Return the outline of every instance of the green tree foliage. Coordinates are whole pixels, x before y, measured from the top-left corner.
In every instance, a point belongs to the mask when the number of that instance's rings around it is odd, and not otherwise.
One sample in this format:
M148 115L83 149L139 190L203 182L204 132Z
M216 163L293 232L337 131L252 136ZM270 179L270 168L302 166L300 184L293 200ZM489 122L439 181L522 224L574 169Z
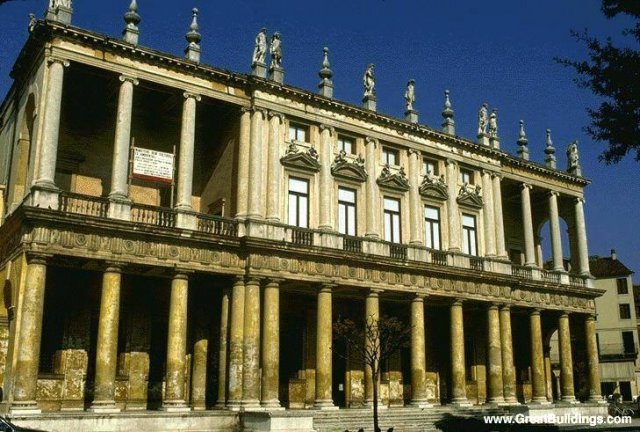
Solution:
M578 74L576 82L581 87L590 89L595 95L603 97L604 100L597 109L587 109L592 121L585 131L596 141L605 143L607 147L600 156L600 160L610 164L619 162L629 153L635 152L635 160L640 162L640 51L633 45L640 45L640 0L603 0L601 10L608 19L624 14L636 20L635 26L624 30L623 33L631 43L629 47L615 47L610 37L603 42L589 35L586 30L580 33L572 30L572 35L580 42L586 44L589 52L589 60L579 61L564 59L556 59L559 63L575 69Z

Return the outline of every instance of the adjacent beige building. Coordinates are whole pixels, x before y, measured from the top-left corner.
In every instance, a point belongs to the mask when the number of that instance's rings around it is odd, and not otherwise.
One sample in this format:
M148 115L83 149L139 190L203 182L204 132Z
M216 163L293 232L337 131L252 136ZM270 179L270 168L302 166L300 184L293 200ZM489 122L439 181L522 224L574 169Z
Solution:
M4 281L0 353L4 410L17 417L88 411L81 419L121 419L123 411L149 411L144 421L203 410L188 421L235 421L235 412L308 410L311 416L326 409L370 407L373 383L364 366L350 358L349 347L333 342L332 323L339 317L396 316L413 326L411 346L384 365L380 392L382 405L412 412L410 407L520 404L545 405L554 401L548 340L560 329L560 401L583 408L602 400L595 322L596 298L603 292L591 283L584 211L584 189L590 182L581 175L575 147L569 147L568 171L557 167L555 151L549 135L545 165L529 161L526 135L521 127L518 156L502 151L493 116L472 141L456 135L452 105L446 93L442 129L420 125L413 110L402 120L375 111L375 97L366 96L364 109L333 99L329 54L325 49L319 94L283 84L284 69L275 66L269 74L257 51L251 76L201 64L196 11L188 36L187 59L138 46L137 14L132 4L123 41L70 25L71 1L53 1L46 21L36 21L12 72L14 83L0 108L0 172L5 212L0 231L0 280ZM543 269L540 227L549 220L553 268ZM560 219L568 226L571 272L563 262ZM152 164L131 169L132 148L141 149Z

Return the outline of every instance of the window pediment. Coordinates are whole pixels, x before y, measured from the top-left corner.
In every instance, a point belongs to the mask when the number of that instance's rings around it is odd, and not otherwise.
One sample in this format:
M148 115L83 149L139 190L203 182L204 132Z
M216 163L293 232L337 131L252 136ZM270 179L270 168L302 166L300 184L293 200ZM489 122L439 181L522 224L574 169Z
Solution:
M334 160L334 161L331 167L331 172L333 176L340 178L362 182L366 181L368 176L365 169L364 163L366 163L360 154L355 160L350 160L346 156L346 152L342 149Z
M423 177L423 180L419 188L419 191L421 195L427 198L431 198L439 200L447 200L449 196L447 186L443 176L438 177L431 174L428 174Z
M320 164L318 160L318 153L312 146L307 149L302 149L295 143L290 143L284 155L280 160L282 165L314 172L318 172L320 168Z
M410 187L409 182L403 167L400 167L398 171L394 173L387 163L383 168L381 173L377 180L379 186L404 192L408 191Z
M479 209L483 208L483 202L482 198L480 194L481 188L479 185L474 186L469 184L470 183L465 183L460 189L457 199L458 204L469 207Z

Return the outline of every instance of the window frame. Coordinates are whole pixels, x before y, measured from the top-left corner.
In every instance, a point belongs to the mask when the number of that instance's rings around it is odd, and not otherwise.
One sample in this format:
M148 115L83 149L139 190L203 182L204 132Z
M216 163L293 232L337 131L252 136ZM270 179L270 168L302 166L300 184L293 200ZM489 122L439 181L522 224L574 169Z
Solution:
M307 138L308 138L309 134L309 126L305 124L296 122L289 122L288 136L289 142L309 142ZM298 139L298 131L302 131L304 134L304 139ZM295 137L292 137L292 129L295 130Z
M441 212L439 207L431 205L427 203L428 204L424 204L423 211L423 219L425 230L425 247L436 250L442 250L442 235ZM427 216L427 210L430 209L435 210L437 215L437 219L432 219ZM435 244L434 232L433 228L434 224L437 225L437 247ZM429 246L429 238L432 246Z
M459 175L460 183L463 184L467 183L471 185L474 185L475 181L474 179L475 175L474 171L466 168L460 168L459 173ZM465 177L467 177L469 181L465 181Z
M353 137L346 135L342 134L338 134L336 144L338 153L344 150L346 154L350 154L352 155L356 153L355 149L356 145L356 141ZM351 147L349 151L348 151L344 149L344 145L345 141L349 143Z
M288 204L287 213L287 221L289 225L301 228L309 228L310 199L310 180L301 177L289 176L287 184L287 206ZM306 185L306 193L296 191L292 191L291 184L291 180L304 182ZM306 198L305 214L306 226L300 225L301 205L301 198ZM292 223L291 218L291 202L292 196L295 197L296 206L295 223Z
M358 214L357 201L358 195L356 189L343 186L338 186L338 232L341 234L351 236L357 236L358 220ZM354 197L353 202L344 201L340 197L340 191L342 190L352 193ZM341 206L345 206L345 228L345 232L341 232L341 221L340 210ZM349 208L353 208L353 234L349 233L350 229L349 219Z
M383 196L383 212L384 238L386 242L401 244L402 242L402 221L401 206L402 204L401 199L391 196ZM393 201L397 203L398 210L391 210L386 208L386 201ZM387 216L389 216L389 230L387 230ZM395 239L395 235L396 231L398 235L398 239ZM397 231L395 228L395 222L397 222Z
M473 256L479 256L478 251L478 230L477 219L476 215L468 213L462 213L461 221L462 231L463 249L463 253ZM472 218L473 222L473 226L466 226L464 221L466 216ZM470 233L473 233L473 246L471 243ZM466 235L468 231L469 235Z
M424 176L428 175L428 167L429 165L433 166L433 170L431 173L432 176L438 176L439 174L438 162L436 160L429 158L423 158L422 173L423 177Z
M632 318L631 313L631 308L629 303L619 303L619 316L620 320L627 320ZM625 310L625 312L623 315L623 310ZM628 316L622 316L625 315L628 314Z
M394 166L399 166L400 162L400 154L399 150L396 149L388 146L383 146L382 148L382 152L383 162L385 165ZM393 155L394 163L390 163L389 161L390 157L388 156Z
M628 281L626 277L624 278L617 278L616 280L617 290L617 294L620 295L625 295L629 294L629 292ZM622 289L623 292L621 292L621 287Z

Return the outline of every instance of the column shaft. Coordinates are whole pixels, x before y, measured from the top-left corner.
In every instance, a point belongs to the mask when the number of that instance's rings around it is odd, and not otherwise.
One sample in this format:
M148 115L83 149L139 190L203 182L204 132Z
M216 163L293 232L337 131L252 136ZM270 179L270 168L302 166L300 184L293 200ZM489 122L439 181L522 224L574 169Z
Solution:
M317 318L316 341L316 378L315 389L316 393L315 408L333 408L332 391L332 327L333 323L332 316L332 285L323 285L319 290L317 296Z
M501 178L499 174L494 174L492 181L493 194L492 192L494 207L495 234L496 244L496 254L500 257L507 257L504 229L503 212L501 189Z
M516 377L514 363L513 350L510 306L504 306L500 308L500 330L501 348L502 360L503 382L503 390L505 402L510 403L517 403L516 392Z
M544 364L544 358L542 338L541 318L539 310L533 310L530 314L530 328L531 350L531 365L532 387L532 401L535 403L547 403L546 392L546 386Z
M325 125L320 125L320 164L321 166L319 176L319 196L320 200L319 213L319 229L332 230L334 225L333 212L333 179L331 174L332 152L333 145L332 141L335 131L333 127Z
M573 367L571 347L570 325L569 316L567 313L562 313L559 318L559 328L558 332L559 342L560 372L561 396L562 401L569 402L575 401L574 383L573 376Z
M534 237L531 207L530 194L531 186L523 183L521 193L521 200L522 214L525 249L525 266L535 267L536 265Z
M487 311L487 337L488 345L487 349L488 371L488 375L487 379L488 383L488 402L493 403L500 403L504 402L504 387L503 380L502 357L501 335L500 322L500 313L497 305L490 305Z
M463 306L461 301L456 301L450 305L450 326L451 348L451 356L452 396L452 402L456 404L467 404L466 389L465 352L464 341Z
M192 368L191 385L191 407L195 410L206 410L207 373L208 341L203 335L195 342L192 360L193 364Z
M259 108L254 108L251 115L251 123L249 163L249 185L248 189L249 193L249 212L248 216L251 218L256 218L260 219L264 217L263 203L262 184L260 180L262 171L264 167L262 163L263 127L265 114L264 110Z
M596 335L595 318L592 314L586 318L585 325L586 346L588 367L589 379L589 401L600 402L602 401L599 365L599 359L597 341Z
M279 395L279 357L280 353L279 312L279 281L275 280L270 280L266 285L264 291L263 337L262 340L262 374L261 401L263 407L270 408L280 408Z
M552 250L553 269L557 271L564 271L560 223L557 198L559 193L551 191L548 196L549 213L550 223L550 234Z
M42 332L42 321L47 267L44 259L40 257L28 257L28 262L24 296L19 316L20 325L17 343L17 350L14 377L12 411L19 410L32 410L37 412L36 393Z
M57 59L51 59L49 62L47 78L45 112L43 122L38 169L37 185L46 186L54 186L60 125L61 105L63 89L64 73L64 67L68 65L68 62Z
M366 215L366 237L376 238L380 238L380 227L379 222L380 218L379 191L376 181L377 177L377 159L376 154L377 140L368 137L366 140L366 169L368 176L366 183L367 204Z
M182 118L179 157L177 191L177 199L176 208L182 210L188 211L193 210L192 205L193 170L194 160L195 135L196 117L196 102L201 97L188 93L184 93L184 98Z
M188 278L186 274L179 273L173 276L171 287L171 294L170 301L168 334L166 368L166 379L165 396L162 407L166 410L172 410L174 409L183 410L187 409L185 399L185 369L187 326L188 292Z
M228 382L227 378L228 344L229 322L229 305L230 293L228 288L225 288L222 295L220 317L220 338L218 364L218 398L216 406L220 408L226 407L227 387Z
M586 226L583 205L585 201L581 198L575 199L575 218L577 238L577 244L579 259L579 272L583 275L590 275L589 262L589 256L587 242Z
M418 150L409 149L409 171L410 179L409 202L411 211L410 212L410 243L419 245L424 243L424 239L422 233L424 208L423 208L419 190L420 186L420 176L422 168L421 158L421 154Z
M379 304L379 291L375 290L370 290L365 300L365 321L369 327L370 326L376 327L380 317ZM379 384L380 377L378 377L378 383L374 383L373 378L373 371L369 365L365 364L365 403L368 405L372 405L374 400L374 385ZM365 342L368 346L367 350L372 352L374 345L378 345L380 341L374 341L365 335ZM378 400L380 400L380 396L378 391Z
M103 277L100 311L97 339L94 399L92 405L93 411L102 409L115 410L115 384L117 364L119 316L120 310L121 280L121 274L119 266L109 265L104 272Z
M129 158L130 154L131 130L134 86L138 83L136 79L124 76L120 76L121 85L120 86L116 118L115 134L113 155L111 181L111 189L109 197L122 200L127 199L129 194L128 185Z
M240 406L243 393L242 385L243 377L243 352L244 330L245 287L244 277L238 276L235 280L233 287L229 338L229 362L228 385L228 392L227 405L232 408L236 408Z
M280 163L280 152L282 132L281 131L281 126L283 123L283 115L278 113L269 112L270 120L270 128L268 152L268 184L267 205L267 211L266 216L269 221L281 221L280 208L280 195L282 172L282 167Z
M260 283L259 279L250 277L247 281L245 291L243 359L242 390L242 405L246 407L258 407L260 402L260 317L261 313L260 308Z
M496 255L496 236L495 238L496 231L495 226L494 207L492 186L491 177L491 173L485 170L482 175L483 189L483 196L484 206L483 210L484 224L484 234L485 256L489 256L492 257Z
M412 396L411 405L423 406L427 404L427 397L425 375L426 364L425 343L424 296L415 296L411 304L411 384Z
M250 149L251 111L243 107L241 111L239 130L238 155L238 171L236 193L236 217L241 218L246 218L248 211L248 197L249 175L249 157Z
M456 199L458 194L457 187L457 163L452 160L446 160L447 181L449 197L447 201L448 231L449 250L454 251L460 251L461 239L460 234L461 228L460 221L460 217L458 213L458 207Z

